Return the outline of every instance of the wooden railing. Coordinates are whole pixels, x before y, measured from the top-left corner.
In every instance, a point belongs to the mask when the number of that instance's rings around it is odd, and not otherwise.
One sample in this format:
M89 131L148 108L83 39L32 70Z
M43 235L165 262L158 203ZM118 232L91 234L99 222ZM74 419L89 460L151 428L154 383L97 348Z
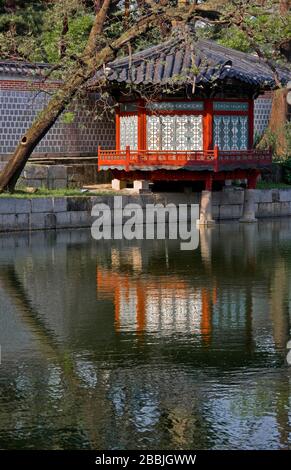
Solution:
M159 167L170 168L176 166L181 167L185 166L206 165L210 167L215 172L219 171L219 167L222 166L240 163L259 164L271 164L272 160L272 155L271 150L258 150L254 149L248 150L221 151L216 145L214 150L188 151L140 150L131 150L129 146L124 150L104 150L98 147L98 169L101 170L105 167L119 167L127 171L134 169L146 167Z

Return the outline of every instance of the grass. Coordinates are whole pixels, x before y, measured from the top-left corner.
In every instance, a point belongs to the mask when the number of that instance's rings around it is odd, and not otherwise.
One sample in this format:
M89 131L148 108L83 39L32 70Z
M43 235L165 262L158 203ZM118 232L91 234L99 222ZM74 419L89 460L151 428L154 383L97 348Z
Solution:
M105 191L103 190L91 192L92 191L83 192L79 189L58 189L52 190L44 188L40 188L34 193L28 193L25 189L17 188L14 193L4 193L0 194L0 198L28 198L51 197L71 197L69 196L80 197L97 196L115 194L115 191Z
M83 192L79 189L58 189L52 190L44 188L40 188L34 193L29 193L23 188L18 187L14 193L4 193L0 194L0 198L30 198L53 197L86 197L95 196L112 195L121 194L120 192L116 193L116 191L112 190L108 190L104 191L103 189L92 191ZM263 181L257 183L256 189L291 189L291 185L283 183L261 182Z
M260 181L262 182L258 182L256 186L256 189L291 189L291 185L284 183L278 183L268 182Z

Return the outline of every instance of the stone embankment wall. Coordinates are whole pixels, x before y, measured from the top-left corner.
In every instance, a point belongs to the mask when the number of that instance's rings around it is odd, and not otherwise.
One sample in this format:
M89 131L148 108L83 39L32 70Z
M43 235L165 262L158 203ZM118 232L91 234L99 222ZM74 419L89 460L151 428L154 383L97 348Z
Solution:
M5 198L0 198L0 232L13 231L73 228L90 227L94 219L91 215L92 207L98 203L107 204L112 210L114 206L114 199L112 195L106 196L40 198L34 197L29 199ZM257 190L255 194L256 215L257 218L291 216L291 189ZM244 193L243 189L226 189L228 190L213 193L213 215L215 220L237 220L242 216ZM165 205L169 203L180 204L199 203L200 193L185 194L175 193L158 193L156 194L122 196L122 207L128 203L136 203L145 208L146 204L160 203Z

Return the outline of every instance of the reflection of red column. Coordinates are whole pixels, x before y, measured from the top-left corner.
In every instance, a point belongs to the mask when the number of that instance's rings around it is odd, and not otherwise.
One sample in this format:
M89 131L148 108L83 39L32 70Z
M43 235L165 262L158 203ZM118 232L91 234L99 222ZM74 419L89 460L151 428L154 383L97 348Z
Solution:
M201 328L201 332L203 340L207 343L209 343L212 326L211 321L211 308L210 295L207 289L202 289L202 307Z
M212 302L214 306L217 302L217 288L216 284L213 288L212 293Z
M123 279L122 277L122 282L124 291L124 295L127 303L129 302L129 279L127 274Z
M138 283L136 288L137 296L137 309L136 313L137 327L137 332L142 332L145 330L146 318L146 303L145 286L144 286L139 283Z
M113 298L115 315L115 328L118 332L120 328L120 315L121 301L120 297L121 293L121 287L120 289L121 279L116 274L107 272L102 270L97 267L97 273L96 277L97 281L97 293L102 293L103 297L108 298ZM127 287L127 296L128 294L128 280L127 276L125 284Z
M121 306L120 297L120 287L119 283L115 283L117 284L114 287L114 299L115 317L115 331L117 331L117 333L120 329L120 310Z

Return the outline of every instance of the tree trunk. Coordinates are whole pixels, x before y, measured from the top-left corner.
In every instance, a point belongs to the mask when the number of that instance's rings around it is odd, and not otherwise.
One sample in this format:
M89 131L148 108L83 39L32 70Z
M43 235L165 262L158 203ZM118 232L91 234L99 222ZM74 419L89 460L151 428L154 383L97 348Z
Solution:
M103 26L111 0L104 0L103 5L96 17L84 53L87 62L84 67L78 65L71 77L64 81L64 85L54 96L50 101L47 106L21 139L12 157L7 164L0 176L0 193L7 189L12 192L29 157L37 145L46 134L56 121L60 115L71 101L79 89L90 77L95 70L92 61L88 60L90 57L94 57L96 36L102 32ZM97 56L96 64L101 65L104 59L104 50Z
M280 0L279 7L281 16L282 15L283 15L287 14L290 9L290 0Z
M104 23L110 6L111 0L103 0L101 8L97 14L89 36L88 41L82 56L76 61L74 70L64 79L64 84L51 99L46 107L20 140L13 155L5 167L0 176L0 193L6 190L13 191L20 175L24 168L27 161L37 145L55 123L58 118L80 89L94 74L102 65L114 59L119 49L132 40L158 24L160 19L153 8L152 13L148 13L134 24L135 25L126 31L117 39L107 46L98 51L96 45L98 36L102 32ZM198 7L200 15L202 10L205 15L207 14L212 18L213 12L203 5ZM185 8L185 14L181 18L188 22L193 12L191 6L189 11ZM167 8L167 18L176 17L176 8ZM181 17L181 12L179 12L179 18ZM223 4L225 0L220 0ZM148 2L152 5L152 0ZM218 16L218 11L214 13Z
M272 103L272 106L268 128L272 135L274 135L275 141L275 151L278 156L282 156L286 155L288 150L287 147L286 131L287 115L287 102L286 97L287 93L287 89L282 89L274 91Z
M52 98L47 106L21 139L13 155L5 167L0 176L0 193L6 190L13 191L29 157L37 145L46 134L80 89L94 74L104 63L114 59L117 51L131 39L136 37L144 32L155 23L156 19L154 14L150 15L140 20L131 28L123 34L109 46L105 47L96 53L96 36L101 33L108 9L111 0L104 0L103 6L97 15L93 26L82 58L83 62L79 61L71 75L64 80L64 84Z
M60 42L59 51L59 55L60 59L63 59L65 57L66 53L67 46L66 41L66 36L69 30L68 15L64 13L63 22L61 35Z

